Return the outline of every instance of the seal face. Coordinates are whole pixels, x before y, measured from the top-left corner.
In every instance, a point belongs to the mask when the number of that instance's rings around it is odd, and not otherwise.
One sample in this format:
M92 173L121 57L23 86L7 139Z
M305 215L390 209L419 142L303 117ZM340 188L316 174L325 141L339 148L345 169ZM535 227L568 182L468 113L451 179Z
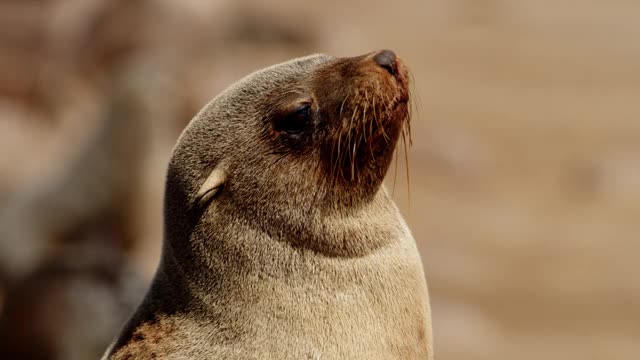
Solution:
M310 185L320 193L312 204L326 208L357 206L361 202L368 201L378 191L389 165L399 132L408 121L408 82L407 69L391 51L383 51L374 56L367 55L354 58L328 59L307 75L306 83L292 92L284 93L278 92L278 105L269 115L273 126L267 135L277 153L290 162L304 162L314 176Z
M408 72L402 62L389 51L350 58L335 58L324 55L314 55L271 67L251 75L231 87L207 106L183 133L170 164L167 192L167 230L178 229L183 237L185 228L195 229L197 225L183 222L207 218L202 213L231 211L276 238L330 254L356 254L364 244L352 249L330 234L323 234L326 223L321 220L327 216L344 216L363 204L371 201L380 188L389 165L401 131L408 127ZM223 168L227 178L211 212L193 194L213 168ZM180 219L176 214L188 214ZM381 60L379 54L388 54Z
M315 54L257 71L236 83L206 105L182 133L168 167L165 200L165 236L162 261L148 295L111 350L114 358L123 358L149 350L157 357L199 354L203 358L276 358L410 359L431 357L431 336L428 296L420 259L413 238L382 184L399 138L408 132L408 70L393 52L386 50L348 59ZM162 323L161 337L144 335L155 330Z

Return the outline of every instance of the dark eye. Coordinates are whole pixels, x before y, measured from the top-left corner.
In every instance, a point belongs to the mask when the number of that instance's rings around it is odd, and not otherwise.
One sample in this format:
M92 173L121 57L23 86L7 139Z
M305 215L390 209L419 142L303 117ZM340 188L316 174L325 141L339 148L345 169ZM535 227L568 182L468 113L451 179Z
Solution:
M305 104L296 108L292 111L281 115L274 119L274 129L278 131L283 131L289 134L301 134L307 127L309 121L310 115L310 104Z

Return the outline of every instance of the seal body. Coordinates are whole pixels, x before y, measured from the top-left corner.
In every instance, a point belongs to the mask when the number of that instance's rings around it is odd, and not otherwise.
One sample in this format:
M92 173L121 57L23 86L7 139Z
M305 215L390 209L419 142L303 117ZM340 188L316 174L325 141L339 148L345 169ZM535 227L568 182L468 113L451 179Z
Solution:
M408 76L406 66L389 50L351 58L336 58L324 55L313 55L263 69L236 83L209 103L191 122L178 141L168 168L165 199L165 235L162 260L147 296L104 357L114 359L428 359L433 357L429 302L421 261L412 235L382 184L398 140L408 128Z

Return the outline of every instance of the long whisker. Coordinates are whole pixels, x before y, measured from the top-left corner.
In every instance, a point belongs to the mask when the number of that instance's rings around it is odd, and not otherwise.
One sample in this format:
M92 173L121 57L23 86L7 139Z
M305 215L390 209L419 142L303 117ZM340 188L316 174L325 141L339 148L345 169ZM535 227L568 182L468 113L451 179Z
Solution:
M398 171L398 160L399 162L398 155L398 150L397 148L394 152L394 173L392 191L392 198L395 194L395 190L397 177Z
M402 139L404 151L405 159L406 178L407 184L407 193L409 209L411 209L411 198L410 193L411 195L410 176L410 168L408 150L406 137L404 132L402 132Z
M340 166L340 144L342 135L342 131L338 131L338 141L334 141L332 145L331 160L331 176L332 180L331 187L333 188L337 179L338 175L336 171ZM343 115L344 105L351 95L351 89L345 96L341 104L338 117L338 120L340 124L340 127L342 127L343 119ZM334 158L334 151L337 145L338 150L337 155Z

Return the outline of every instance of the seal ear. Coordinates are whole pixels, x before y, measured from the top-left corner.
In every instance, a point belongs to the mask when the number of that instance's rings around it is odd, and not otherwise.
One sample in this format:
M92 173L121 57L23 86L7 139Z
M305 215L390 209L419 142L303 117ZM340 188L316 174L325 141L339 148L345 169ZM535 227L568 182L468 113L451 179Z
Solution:
M197 206L204 206L217 195L218 195L227 179L227 175L225 170L220 166L216 166L211 172L202 185L198 191L196 196Z

